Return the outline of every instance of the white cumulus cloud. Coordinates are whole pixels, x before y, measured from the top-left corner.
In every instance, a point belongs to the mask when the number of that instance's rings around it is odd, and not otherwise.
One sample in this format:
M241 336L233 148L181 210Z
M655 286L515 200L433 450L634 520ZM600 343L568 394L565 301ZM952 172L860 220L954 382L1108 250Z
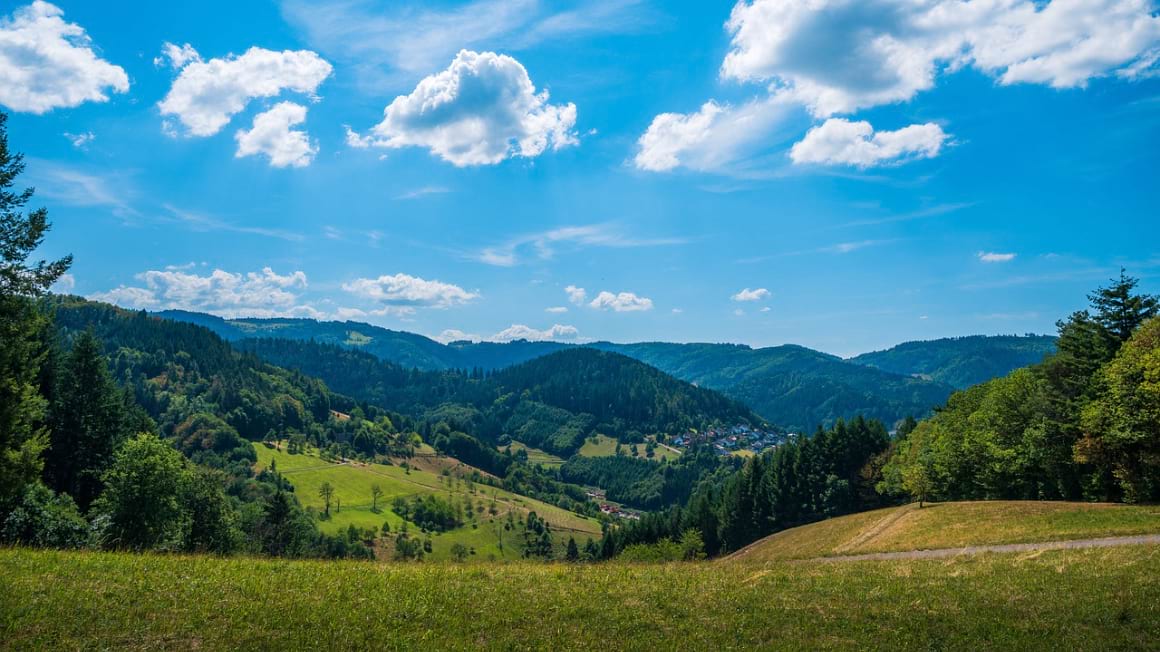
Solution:
M480 341L482 338L478 335L466 332L459 329L445 329L438 335L432 338L445 344L455 341Z
M174 69L180 69L192 61L200 61L200 55L189 43L179 46L169 42L165 42L162 48L162 54L153 60L154 65L160 67L166 65Z
M356 147L375 146L389 148L422 147L456 166L495 164L513 156L536 157L550 147L555 149L579 143L575 133L576 108L574 104L550 105L548 91L537 92L524 66L512 57L491 52L478 53L462 49L446 70L424 78L409 95L399 96L385 109L383 121L372 128L366 137L349 132L347 142Z
M176 117L191 135L198 136L215 135L254 99L276 97L286 90L314 97L318 88L332 72L332 65L312 51L274 51L252 46L243 55L203 60L191 49L178 55L168 54L173 64L184 63L169 92L159 105L161 114Z
M939 125L932 123L916 124L894 131L875 131L872 125L865 121L854 122L839 118L831 118L819 126L810 129L803 139L791 148L790 157L797 164L849 165L863 168L896 163L919 158L931 158L936 157L948 137Z
M681 164L680 157L687 151L700 147L710 136L715 122L724 109L713 100L704 104L699 111L690 114L664 113L656 116L646 131L638 141L639 151L634 161L639 169L654 171L668 171Z
M656 116L646 131L637 141L637 153L633 162L638 169L656 172L669 171L679 167L697 170L715 170L734 164L754 155L771 140L777 140L781 131L788 127L789 119L795 111L795 105L783 94L774 94L767 98L750 101L737 106L720 104L711 100L694 113L664 113Z
M653 309L653 303L651 299L639 296L631 292L624 292L614 293L606 291L602 291L588 304L591 308L601 310L611 310L615 312L626 312L647 311Z
M742 81L770 83L786 88L819 117L906 100L934 86L940 73L970 66L998 77L1001 84L1025 82L1048 84L1057 88L1081 86L1092 78L1113 74L1136 78L1154 66L1160 44L1160 20L1151 0L927 0L915 3L890 0L743 0L736 5L726 26L731 35L731 47L721 67L721 76Z
M578 305L583 303L587 297L587 291L583 288L574 285L570 285L565 288L565 292L567 295L570 302Z
M568 312L568 308L564 306L555 306L553 307L549 307L545 309L545 312L553 314L560 314Z
M1142 79L1160 74L1160 15L1153 0L739 0L726 24L731 45L719 71L722 79L764 87L767 96L734 108L711 100L693 114L660 113L640 139L635 165L642 170L663 171L684 167L693 170L738 173L738 164L779 145L780 127L787 127L788 106L796 106L818 119L908 100L938 84L941 77L969 67L996 78L1000 84L1033 83L1059 88L1082 88L1096 78ZM873 135L843 151L850 165L877 165L890 144L876 143ZM925 128L924 139L896 161L938 155L932 142L945 140L928 125L917 125Z
M479 297L478 293L465 290L459 286L435 280L430 280L399 273L394 275L384 275L377 278L360 278L342 285L343 290L358 297L375 302L383 307L379 314L409 314L419 307L443 309L464 304Z
M732 296L731 299L736 302L751 302L763 300L769 298L772 294L765 288L757 288L755 289L745 288Z
M243 157L261 154L267 155L272 167L305 167L311 163L318 150L316 145L312 144L306 132L290 128L305 122L307 111L306 107L290 102L281 102L270 109L257 115L250 130L240 130L234 135L238 145L236 157Z
M205 276L176 269L146 271L135 276L143 285L133 286L123 285L108 291L90 295L91 299L113 303L127 308L156 310L175 309L205 312L228 318L248 316L255 317L297 316L317 317L322 314L309 305L301 303L301 293L307 288L307 276L302 270L281 276L267 266L259 272L233 273L217 269Z
M496 342L506 342L516 340L541 341L575 341L579 336L579 331L575 326L556 324L546 329L540 330L521 324L513 324L513 325L493 335L488 340Z
M1017 254L1013 253L984 252L980 251L977 256L980 261L986 263L1003 263L1013 261L1017 256Z
M108 100L108 92L124 93L129 90L129 79L124 69L98 57L85 30L79 25L64 21L63 10L49 3L38 0L18 9L10 16L0 16L0 103L14 111L41 114L57 108L75 107L87 101L104 102Z

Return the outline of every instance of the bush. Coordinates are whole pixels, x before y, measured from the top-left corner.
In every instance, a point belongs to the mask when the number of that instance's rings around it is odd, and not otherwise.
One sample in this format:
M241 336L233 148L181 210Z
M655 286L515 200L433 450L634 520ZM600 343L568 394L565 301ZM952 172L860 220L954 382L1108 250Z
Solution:
M56 494L40 483L26 485L22 494L17 498L0 525L0 542L41 547L64 548L76 548L84 546L88 538L88 525L80 514L74 501L66 494Z

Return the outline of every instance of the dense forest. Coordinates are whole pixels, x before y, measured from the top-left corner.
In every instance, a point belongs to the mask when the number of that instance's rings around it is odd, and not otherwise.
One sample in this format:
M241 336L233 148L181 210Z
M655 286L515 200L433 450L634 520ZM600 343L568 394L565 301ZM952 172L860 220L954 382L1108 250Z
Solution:
M892 425L909 415L922 416L947 398L953 390L950 386L850 363L833 356L799 346L789 345L755 349L740 345L643 343L623 345L595 344L641 360L679 378L719 391L751 407L754 411L774 423L796 432L810 432L818 425L832 426L838 419L859 416L877 419Z
M337 346L297 340L251 339L236 345L273 363L319 377L334 388L366 402L395 409L417 417L446 421L451 427L496 444L505 434L526 444L568 457L578 450L586 438L598 432L629 442L642 442L645 435L657 433L678 433L715 424L764 423L759 417L739 403L716 393L675 379L643 363L621 355L582 348L563 350L492 374L482 370L424 372L379 360L371 355Z
M1049 338L979 337L949 345L945 340L904 344L905 356L894 365L866 364L791 345L755 349L744 345L651 343L625 344L598 342L581 346L620 354L639 360L679 379L720 392L750 407L766 420L795 431L808 432L818 424L831 425L838 419L860 415L893 425L909 415L925 415L948 398L959 382L990 379L1042 358L1030 352L1051 346ZM431 371L468 370L490 373L579 346L552 342L454 342L444 345L421 336L353 322L322 322L306 319L225 319L194 313L167 311L164 316L207 326L229 340L247 347L252 339L289 339L327 344L364 352L407 369ZM995 352L988 362L980 360Z
M605 556L626 555L632 558L665 560L692 559L732 552L776 531L836 516L890 504L891 499L880 495L874 488L891 441L882 423L857 418L791 441L750 460L737 472L710 475L697 484L686 505L646 514L640 521L607 531L602 550Z
M888 493L909 493L943 499L1056 499L1142 502L1160 500L1160 323L1157 298L1136 292L1137 281L1122 272L1119 278L1090 295L1091 309L1077 312L1059 323L1058 350L1042 362L953 395L945 407L896 443L881 488Z
M707 447L694 447L675 460L660 464L652 461L624 455L597 457L574 456L561 467L560 474L563 481L604 488L609 499L643 510L654 510L685 503L701 480L713 474L730 472L742 466L740 458L730 455L723 459Z
M678 559L732 552L770 533L812 521L903 501L1012 499L1147 502L1160 501L1160 323L1158 299L1136 292L1137 281L1122 271L1118 279L1090 294L1091 310L1080 311L1059 323L1058 350L1037 364L956 393L926 421L904 420L892 440L881 423L858 418L785 444L748 462L738 473L702 481L686 505L650 514L637 523L608 532L602 549L605 555L623 554L636 559Z
M1013 370L1038 363L1055 351L1055 337L1046 335L1006 336L983 336L977 335L904 343L890 348L853 357L848 361L898 374L922 377L962 389L1006 375Z

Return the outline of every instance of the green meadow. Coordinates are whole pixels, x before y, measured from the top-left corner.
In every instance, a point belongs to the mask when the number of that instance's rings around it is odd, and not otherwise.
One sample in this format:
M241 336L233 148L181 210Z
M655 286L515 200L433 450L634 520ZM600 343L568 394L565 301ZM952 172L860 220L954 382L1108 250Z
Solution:
M513 453L523 450L527 453L527 461L531 464L538 464L552 468L557 468L564 464L565 460L560 457L539 449L528 446L518 441L512 441L509 445L497 447L501 451Z
M604 457L616 455L617 439L605 435L599 434L586 441L579 450L578 454L588 457ZM678 450L656 445L653 460L658 462L666 459L674 459L680 455ZM640 459L648 459L645 448L647 444L641 443L637 445L636 457ZM631 455L631 444L621 444L623 454Z
M305 561L0 549L0 647L16 650L63 649L194 649L209 650L318 649L337 650L454 649L540 650L655 649L661 641L689 650L754 649L1071 649L1138 650L1155 647L1160 626L1160 546L1131 546L1120 548L1055 551L1032 554L989 554L935 561L686 563L655 565L616 563L577 565L520 562L490 566L474 564Z
M340 463L321 460L315 451L299 454L292 454L260 444L254 444L258 457L256 471L272 466L294 485L294 491L302 505L319 516L319 527L325 533L338 533L354 525L360 528L380 528L388 522L392 532L398 532L404 520L391 510L392 501L397 497L407 498L432 494L460 503L469 498L478 507L474 521L449 531L431 534L433 559L449 559L452 545L459 543L475 551L474 558L480 560L517 559L521 556L517 529L504 529L509 513L516 521L523 521L532 510L552 526L558 546L566 545L568 536L574 536L581 546L588 536L598 540L601 530L598 522L552 505L467 479L474 468L458 465L448 465L446 474L415 468L408 469L401 466L350 462ZM318 491L325 481L334 488L330 517L323 520L324 501ZM375 512L372 490L375 484L383 491Z

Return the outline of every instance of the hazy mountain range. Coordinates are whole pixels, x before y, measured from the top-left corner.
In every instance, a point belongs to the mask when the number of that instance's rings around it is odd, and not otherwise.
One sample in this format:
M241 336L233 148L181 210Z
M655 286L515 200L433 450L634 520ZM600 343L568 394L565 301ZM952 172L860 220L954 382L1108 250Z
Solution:
M1053 336L974 336L905 343L892 348L846 359L795 345L756 348L735 344L621 343L600 342L578 345L554 342L515 341L506 343L458 341L444 344L421 335L355 322L322 322L306 319L225 319L201 313L166 311L159 316L202 325L231 341L259 338L309 340L360 350L398 365L425 370L465 369L498 370L562 350L583 346L622 354L644 362L682 380L713 389L742 402L773 423L790 429L807 430L858 414L892 423L909 415L922 416L944 402L955 389L971 386L1036 362L1055 349Z

